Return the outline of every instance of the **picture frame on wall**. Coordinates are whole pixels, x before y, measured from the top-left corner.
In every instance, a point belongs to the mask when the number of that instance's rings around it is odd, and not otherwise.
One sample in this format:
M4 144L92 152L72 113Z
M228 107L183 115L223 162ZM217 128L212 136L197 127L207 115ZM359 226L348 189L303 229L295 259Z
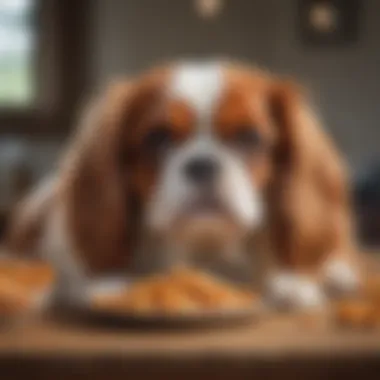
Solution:
M307 46L340 46L351 44L357 41L359 33L359 25L361 5L361 0L298 0L298 11L297 18L298 22L300 39Z

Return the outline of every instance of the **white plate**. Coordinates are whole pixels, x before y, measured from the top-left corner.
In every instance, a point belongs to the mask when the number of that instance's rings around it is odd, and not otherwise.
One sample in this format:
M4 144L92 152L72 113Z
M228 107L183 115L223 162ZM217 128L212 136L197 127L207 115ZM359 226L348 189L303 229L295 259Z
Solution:
M259 301L252 302L252 307L233 310L210 310L199 312L195 312L180 314L152 313L123 312L112 310L97 308L93 306L91 300L98 296L113 295L126 288L133 281L123 278L110 278L96 281L90 284L87 289L87 296L90 301L79 309L82 315L97 321L110 324L124 325L160 327L180 327L215 326L248 323L257 320L264 310L264 305Z

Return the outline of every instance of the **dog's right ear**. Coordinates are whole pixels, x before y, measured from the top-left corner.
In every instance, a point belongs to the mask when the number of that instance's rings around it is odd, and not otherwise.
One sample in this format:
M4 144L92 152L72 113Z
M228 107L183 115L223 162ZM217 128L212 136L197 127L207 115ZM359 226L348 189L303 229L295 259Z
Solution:
M67 230L75 250L91 271L102 270L119 266L128 254L128 244L126 240L128 228L128 181L121 169L122 144L125 122L129 112L133 89L133 84L129 82L123 82L111 87L104 97L94 103L86 113L83 120L63 161L60 179L59 200L63 205L66 215Z

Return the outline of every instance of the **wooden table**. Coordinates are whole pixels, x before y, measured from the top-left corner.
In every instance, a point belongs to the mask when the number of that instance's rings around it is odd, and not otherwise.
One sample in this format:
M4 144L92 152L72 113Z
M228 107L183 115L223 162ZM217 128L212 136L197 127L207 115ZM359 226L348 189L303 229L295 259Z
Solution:
M47 320L34 321L3 330L0 334L0 379L30 378L45 379L65 379L69 378L92 379L159 379L246 379L256 377L262 379L328 379L343 378L364 379L369 378L380 379L380 332L338 331L322 319L311 320L303 315L266 317L263 321L244 326L216 330L180 331L144 331L100 328Z
M17 379L94 379L185 379L199 380L226 379L290 379L295 380L334 379L338 378L363 380L370 378L380 380L380 331L350 331L336 328L324 314L313 318L298 314L265 316L262 320L243 326L233 328L174 331L131 330L102 327L52 318L30 321L7 328L0 328L0 380ZM369 261L371 267L380 267L380 258L370 255L376 259Z

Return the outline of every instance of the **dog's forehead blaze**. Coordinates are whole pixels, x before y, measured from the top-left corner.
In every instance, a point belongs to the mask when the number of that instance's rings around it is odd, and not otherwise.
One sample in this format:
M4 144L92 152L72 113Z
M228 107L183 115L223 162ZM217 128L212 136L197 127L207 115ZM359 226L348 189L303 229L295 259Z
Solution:
M213 105L213 117L211 121L213 130L219 135L227 136L233 133L236 126L249 125L261 129L263 134L269 134L268 125L267 96L269 82L268 77L258 72L231 67L223 68L221 92ZM143 134L149 129L161 124L168 126L181 137L187 137L195 127L199 116L197 112L187 100L176 96L170 96L170 81L177 67L172 67L155 71L141 78L138 82L135 91L134 113L140 120L139 132Z

